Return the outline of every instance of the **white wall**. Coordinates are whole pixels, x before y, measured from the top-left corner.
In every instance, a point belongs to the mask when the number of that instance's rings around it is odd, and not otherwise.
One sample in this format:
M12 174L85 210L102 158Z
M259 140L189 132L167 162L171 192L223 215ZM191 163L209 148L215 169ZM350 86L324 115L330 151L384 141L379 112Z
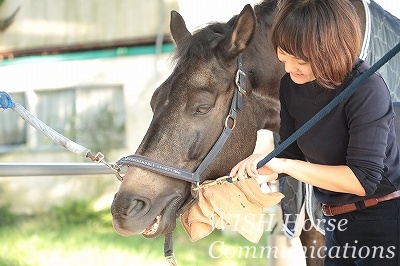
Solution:
M170 54L161 54L159 55L146 55L78 61L48 62L0 67L0 73L3 90L8 92L19 91L33 91L39 89L54 89L74 86L100 84L122 84L124 89L126 116L126 129L127 143L126 148L105 154L107 160L112 163L124 156L134 153L146 131L152 115L150 104L150 99L156 87L170 74L171 66ZM37 177L0 177L0 189L1 193L0 204L10 203L15 211L28 213L45 210L53 204L60 204L67 198L77 199L82 198L103 200L104 204L109 206L119 185L119 181L112 174L103 176L87 176L75 177L71 176ZM23 148L12 153L0 154L0 163L47 163L92 162L65 150L63 153L47 151L37 152ZM96 108L96 102L87 102L88 111ZM107 134L107 132L90 132L94 134ZM13 112L13 110L6 110L3 112ZM86 143L78 143L84 147ZM37 131L29 126L31 131ZM90 149L94 148L85 146Z
M180 0L179 3L180 14L182 15L186 22L187 27L191 32L201 26L207 23L216 21L220 22L224 22L229 20L233 15L239 14L245 5L248 4L254 5L260 1L244 0L204 0L200 1L196 0Z

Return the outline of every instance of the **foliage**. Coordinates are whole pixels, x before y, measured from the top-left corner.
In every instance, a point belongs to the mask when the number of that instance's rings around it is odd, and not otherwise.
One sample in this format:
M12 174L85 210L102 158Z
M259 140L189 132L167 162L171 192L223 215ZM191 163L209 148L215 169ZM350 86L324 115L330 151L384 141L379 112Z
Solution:
M0 227L2 228L6 226L14 223L16 219L16 215L12 213L9 206L0 206Z
M111 223L111 215L109 210L96 211L92 208L93 204L88 201L71 201L62 206L55 207L48 212L31 216L13 214L6 208L1 208L1 215L8 218L2 222L0 233L0 266L33 266L68 265L100 266L117 265L168 265L163 256L163 237L152 239L145 239L141 236L122 237L113 230ZM179 265L207 265L221 266L228 265L232 266L239 265L266 265L267 258L238 258L237 256L216 258L210 257L209 252L210 245L217 241L223 242L226 247L255 246L239 235L230 233L226 234L221 231L215 231L207 237L195 242L191 242L178 221L178 226L174 233L174 250ZM260 243L257 245L262 246L267 243Z
M75 224L84 224L92 222L99 218L99 214L92 209L89 201L80 201L70 200L65 202L63 206L56 206L52 207L48 214L50 219L53 221L57 221L59 225L63 226Z

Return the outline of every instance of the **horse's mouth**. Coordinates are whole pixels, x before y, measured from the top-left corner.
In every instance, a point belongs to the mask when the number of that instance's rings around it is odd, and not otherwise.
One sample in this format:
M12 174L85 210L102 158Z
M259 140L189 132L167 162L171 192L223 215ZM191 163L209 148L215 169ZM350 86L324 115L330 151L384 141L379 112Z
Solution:
M146 237L152 237L157 231L159 227L161 218L162 218L162 214L159 214L154 220L152 224L141 232L139 233Z
M113 217L113 226L117 233L124 236L135 235L141 235L146 238L154 238L160 235L172 232L175 228L176 224L176 220L178 216L177 212L185 199L184 199L180 193L175 193L166 197L165 197L160 201L151 202L143 199L136 199L137 202L141 202L147 206L139 209L134 207L142 206L139 203L131 204L131 202L135 202L130 198L127 204L121 206L118 201L117 203L118 197L114 200L111 210ZM144 212L140 213L141 209Z
M152 223L146 228L142 230L139 234L142 234L146 238L153 238L161 234L165 234L170 232L174 230L176 225L176 218L180 216L180 215L186 208L192 204L191 197L184 199L182 197L178 197L173 200L169 206L162 210L160 214L156 216ZM178 207L180 203L182 206Z

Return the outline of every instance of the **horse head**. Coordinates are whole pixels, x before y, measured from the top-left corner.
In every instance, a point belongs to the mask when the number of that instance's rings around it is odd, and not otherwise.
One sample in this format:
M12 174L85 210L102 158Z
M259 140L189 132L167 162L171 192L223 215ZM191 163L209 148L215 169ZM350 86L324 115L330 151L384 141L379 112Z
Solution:
M217 155L201 174L198 182L226 175L235 164L252 153L256 142L257 130L264 129L277 130L279 126L279 112L278 85L283 71L267 39L268 29L272 15L272 7L258 7L254 10L250 5L246 5L240 14L234 17L226 23L216 23L210 24L192 34L188 30L183 19L179 13L172 10L170 28L176 47L176 64L170 76L155 91L150 102L153 113L152 121L144 137L135 154L143 159L150 158L151 162L145 164L159 163L166 167L172 166L192 173L198 168L226 127L232 128L232 133ZM177 178L172 178L157 171L132 165L128 169L112 204L113 226L120 235L142 234L144 237L151 238L172 232L176 225L176 219L188 205L192 198L191 191L191 182ZM239 57L243 60L244 72L243 76L246 90L239 92L243 106L234 119L228 115L235 92ZM257 17L257 9L265 13Z

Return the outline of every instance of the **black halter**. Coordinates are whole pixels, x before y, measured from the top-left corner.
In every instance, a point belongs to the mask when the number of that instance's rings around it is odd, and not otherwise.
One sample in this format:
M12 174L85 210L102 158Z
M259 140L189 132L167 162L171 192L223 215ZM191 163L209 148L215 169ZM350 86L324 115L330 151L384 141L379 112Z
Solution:
M195 172L191 172L169 165L157 162L147 157L135 154L127 156L122 158L113 165L113 168L118 179L122 182L123 178L120 174L121 168L125 166L136 166L145 169L170 177L190 182L193 184L199 185L200 181L200 177L204 171L215 158L222 148L230 135L236 124L237 111L243 109L243 96L246 92L246 76L244 70L241 56L239 56L237 60L237 70L235 80L235 88L229 112L225 120L224 128L220 136L212 148L197 168ZM165 258L169 261L170 265L176 265L175 258L173 252L173 247L172 232L165 235L164 252ZM196 201L196 197L192 194L191 198L186 205L187 207ZM229 126L229 121L232 121L231 126Z
M135 154L124 157L117 161L113 168L117 169L116 174L118 179L122 181L123 177L119 175L120 169L125 166L136 166L145 169L170 177L198 184L200 183L200 177L204 171L215 158L222 148L230 135L236 124L237 111L243 109L243 96L246 92L246 76L244 70L241 56L239 56L237 60L237 70L235 80L235 87L234 94L232 99L229 113L226 118L224 128L220 136L212 148L198 167L195 172L189 172L180 168L158 162L144 156ZM232 125L230 127L228 121L232 121Z

